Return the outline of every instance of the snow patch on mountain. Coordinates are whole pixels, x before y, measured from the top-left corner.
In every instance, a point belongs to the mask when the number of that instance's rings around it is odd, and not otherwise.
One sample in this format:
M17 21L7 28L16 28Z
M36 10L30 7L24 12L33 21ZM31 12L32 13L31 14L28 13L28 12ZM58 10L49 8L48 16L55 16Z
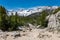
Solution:
M46 10L57 9L59 7L57 6L51 6L53 7L47 6L37 6L39 7L34 7L26 9L22 9L16 10L10 10L8 11L8 15L12 15L12 12L14 16L16 13L16 11L18 15L21 16L27 16L33 13L39 12L43 12L41 11L48 9Z

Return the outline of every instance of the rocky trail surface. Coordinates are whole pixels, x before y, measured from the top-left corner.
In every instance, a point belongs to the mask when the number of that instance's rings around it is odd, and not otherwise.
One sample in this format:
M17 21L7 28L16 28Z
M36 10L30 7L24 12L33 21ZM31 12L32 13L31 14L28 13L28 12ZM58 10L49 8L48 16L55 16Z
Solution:
M22 31L18 32L20 31L8 32L0 32L0 40L60 40L60 32L56 31L51 31L53 32L43 29L33 29L30 31L28 30L24 32Z

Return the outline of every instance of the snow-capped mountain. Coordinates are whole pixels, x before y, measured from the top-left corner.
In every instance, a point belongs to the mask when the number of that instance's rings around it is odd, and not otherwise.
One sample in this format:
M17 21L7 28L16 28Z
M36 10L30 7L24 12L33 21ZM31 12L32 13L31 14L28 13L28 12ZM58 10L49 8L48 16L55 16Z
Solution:
M47 6L40 6L36 7L25 9L14 10L10 10L8 11L8 15L12 15L12 12L14 16L16 13L16 11L18 15L21 16L27 16L37 12L42 12L44 10L53 10L58 8L58 6L51 6L53 7Z

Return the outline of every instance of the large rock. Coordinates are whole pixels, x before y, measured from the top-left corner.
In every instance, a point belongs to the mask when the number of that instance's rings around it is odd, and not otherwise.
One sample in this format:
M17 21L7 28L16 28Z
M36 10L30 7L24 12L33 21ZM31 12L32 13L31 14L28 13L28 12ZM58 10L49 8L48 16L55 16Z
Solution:
M48 20L48 28L53 29L60 29L60 11L56 13L51 15Z

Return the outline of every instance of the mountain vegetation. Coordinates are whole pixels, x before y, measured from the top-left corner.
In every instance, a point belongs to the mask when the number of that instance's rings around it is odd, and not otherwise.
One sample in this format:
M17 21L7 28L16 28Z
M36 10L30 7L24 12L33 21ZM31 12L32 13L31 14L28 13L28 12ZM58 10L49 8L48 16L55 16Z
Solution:
M41 25L41 28L43 28L47 27L48 21L47 19L46 21L46 18L48 15L47 11L42 11L44 12L39 13L39 15L35 16L30 16L32 17L26 16L27 17L22 16L18 16L17 13L17 11L15 15L13 15L13 12L11 16L8 16L7 14L7 10L2 6L0 6L0 29L4 31L9 31L18 30L18 27L21 26L27 25L27 23L30 23L34 25L36 24L37 25ZM56 12L53 13L56 13L59 9L60 11L60 8L54 11Z

